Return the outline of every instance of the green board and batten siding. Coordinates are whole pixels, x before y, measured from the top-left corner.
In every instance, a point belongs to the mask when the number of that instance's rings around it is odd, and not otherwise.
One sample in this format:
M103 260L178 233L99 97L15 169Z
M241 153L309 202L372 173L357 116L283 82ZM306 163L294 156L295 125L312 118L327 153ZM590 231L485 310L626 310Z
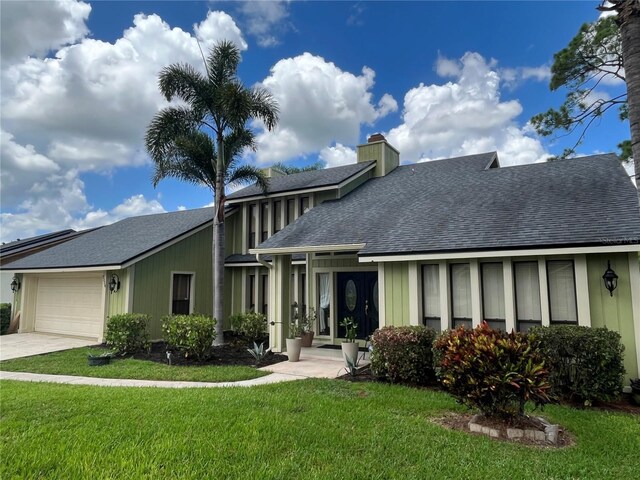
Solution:
M385 299L384 303L385 313L385 324L397 326L410 325L409 301L410 303L409 291L408 262L392 262L384 264L384 285Z
M135 264L133 301L132 312L145 312L152 316L151 331L151 338L156 339L161 338L161 318L169 313L171 284L171 272L195 272L194 312L212 315L212 228L207 228L140 261Z
M591 327L605 327L620 333L625 350L625 366L627 378L637 378L639 375L637 363L631 292L628 254L623 253L602 255L587 255L587 264L591 322ZM607 267L607 261L611 261L611 266L618 276L618 286L612 297L609 292L604 286L602 276Z
M130 269L128 267L127 269L114 271L107 271L106 280L108 282L113 274L117 275L120 281L120 287L118 291L114 293L107 292L107 318L119 314L127 313L127 305L129 282Z

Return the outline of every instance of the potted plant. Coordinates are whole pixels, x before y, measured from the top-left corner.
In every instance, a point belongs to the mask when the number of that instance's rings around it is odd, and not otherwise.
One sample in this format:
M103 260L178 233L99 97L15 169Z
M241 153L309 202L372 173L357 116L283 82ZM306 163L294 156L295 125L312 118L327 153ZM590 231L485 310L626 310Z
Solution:
M89 353L87 357L89 366L99 366L109 364L113 354L112 352L106 352L102 353Z
M302 347L311 347L315 333L312 329L316 323L317 319L317 315L314 308L310 308L308 313L304 312L301 315L298 324L299 333L302 340Z
M293 317L289 324L289 328L288 335L286 339L286 348L289 362L295 362L299 361L300 353L302 345L302 340L299 336L300 332L296 319Z
M349 360L353 363L357 363L357 359L359 350L359 345L356 341L357 329L358 325L352 317L345 317L340 325L345 328L345 341L341 343L343 357L345 361L345 365L349 366Z

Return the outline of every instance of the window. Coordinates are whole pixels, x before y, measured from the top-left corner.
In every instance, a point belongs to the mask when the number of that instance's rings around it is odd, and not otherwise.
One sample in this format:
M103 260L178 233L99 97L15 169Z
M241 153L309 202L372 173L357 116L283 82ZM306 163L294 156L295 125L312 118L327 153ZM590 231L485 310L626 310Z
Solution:
M171 314L183 314L187 315L192 313L191 296L192 298L192 274L173 274L172 283L172 299Z
M261 311L266 317L268 314L268 298L269 292L268 288L269 286L268 279L268 275L261 275L261 290L262 306Z
M517 331L527 332L531 327L541 325L541 308L539 278L538 262L534 261L532 262L513 262L515 282L516 312L516 321Z
M256 244L256 238L257 216L257 209L255 204L250 204L248 212L249 218L248 241L248 248L255 248Z
M550 321L553 323L577 323L577 313L574 265L572 260L565 260L561 261L548 261L547 266L550 312Z
M440 290L439 265L436 264L422 265L423 303L423 320L424 324L438 331L442 328L440 321L441 316L440 311Z
M470 264L451 264L451 295L452 301L453 323L454 328L460 325L472 328L472 314Z
M330 277L329 273L319 273L317 277L318 303L319 331L319 335L330 335L331 329L330 309L331 305L330 301L331 297L330 288Z
M481 263L482 287L482 294L484 319L492 328L506 330L503 266L501 262L493 263Z
M280 231L281 229L282 212L281 211L281 201L277 200L279 201L274 201L273 206L274 211L273 212L273 230L274 234Z
M256 293L255 284L256 279L255 275L248 275L247 280L247 290L246 307L248 311L255 311L255 291Z
M292 224L295 219L295 199L288 199L286 204L287 208L287 225Z
M300 216L304 214L309 208L309 198L310 197L306 196L300 198L300 207L299 214Z
M268 202L261 203L261 243L268 239L269 211L269 206Z

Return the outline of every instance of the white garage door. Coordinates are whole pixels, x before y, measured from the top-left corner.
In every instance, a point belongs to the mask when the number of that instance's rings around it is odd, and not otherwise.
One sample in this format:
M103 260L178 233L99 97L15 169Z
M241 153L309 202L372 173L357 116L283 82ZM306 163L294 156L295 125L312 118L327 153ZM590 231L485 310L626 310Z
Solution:
M49 333L98 338L102 337L104 313L102 277L40 277L38 281L36 302L35 331Z

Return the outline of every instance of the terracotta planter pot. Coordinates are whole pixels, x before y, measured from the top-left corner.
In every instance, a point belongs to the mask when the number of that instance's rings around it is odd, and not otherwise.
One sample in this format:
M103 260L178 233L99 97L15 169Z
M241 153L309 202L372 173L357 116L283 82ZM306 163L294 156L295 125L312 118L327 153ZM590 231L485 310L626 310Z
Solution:
M342 349L343 358L345 362L345 366L348 366L347 362L347 358L349 358L355 362L357 362L357 358L359 354L359 344L356 342L344 342L340 344Z
M310 331L302 334L301 337L302 343L302 347L311 347L315 333L316 332Z
M302 342L301 338L296 338L292 339L288 338L286 340L286 344L288 359L289 362L295 362L299 361Z

